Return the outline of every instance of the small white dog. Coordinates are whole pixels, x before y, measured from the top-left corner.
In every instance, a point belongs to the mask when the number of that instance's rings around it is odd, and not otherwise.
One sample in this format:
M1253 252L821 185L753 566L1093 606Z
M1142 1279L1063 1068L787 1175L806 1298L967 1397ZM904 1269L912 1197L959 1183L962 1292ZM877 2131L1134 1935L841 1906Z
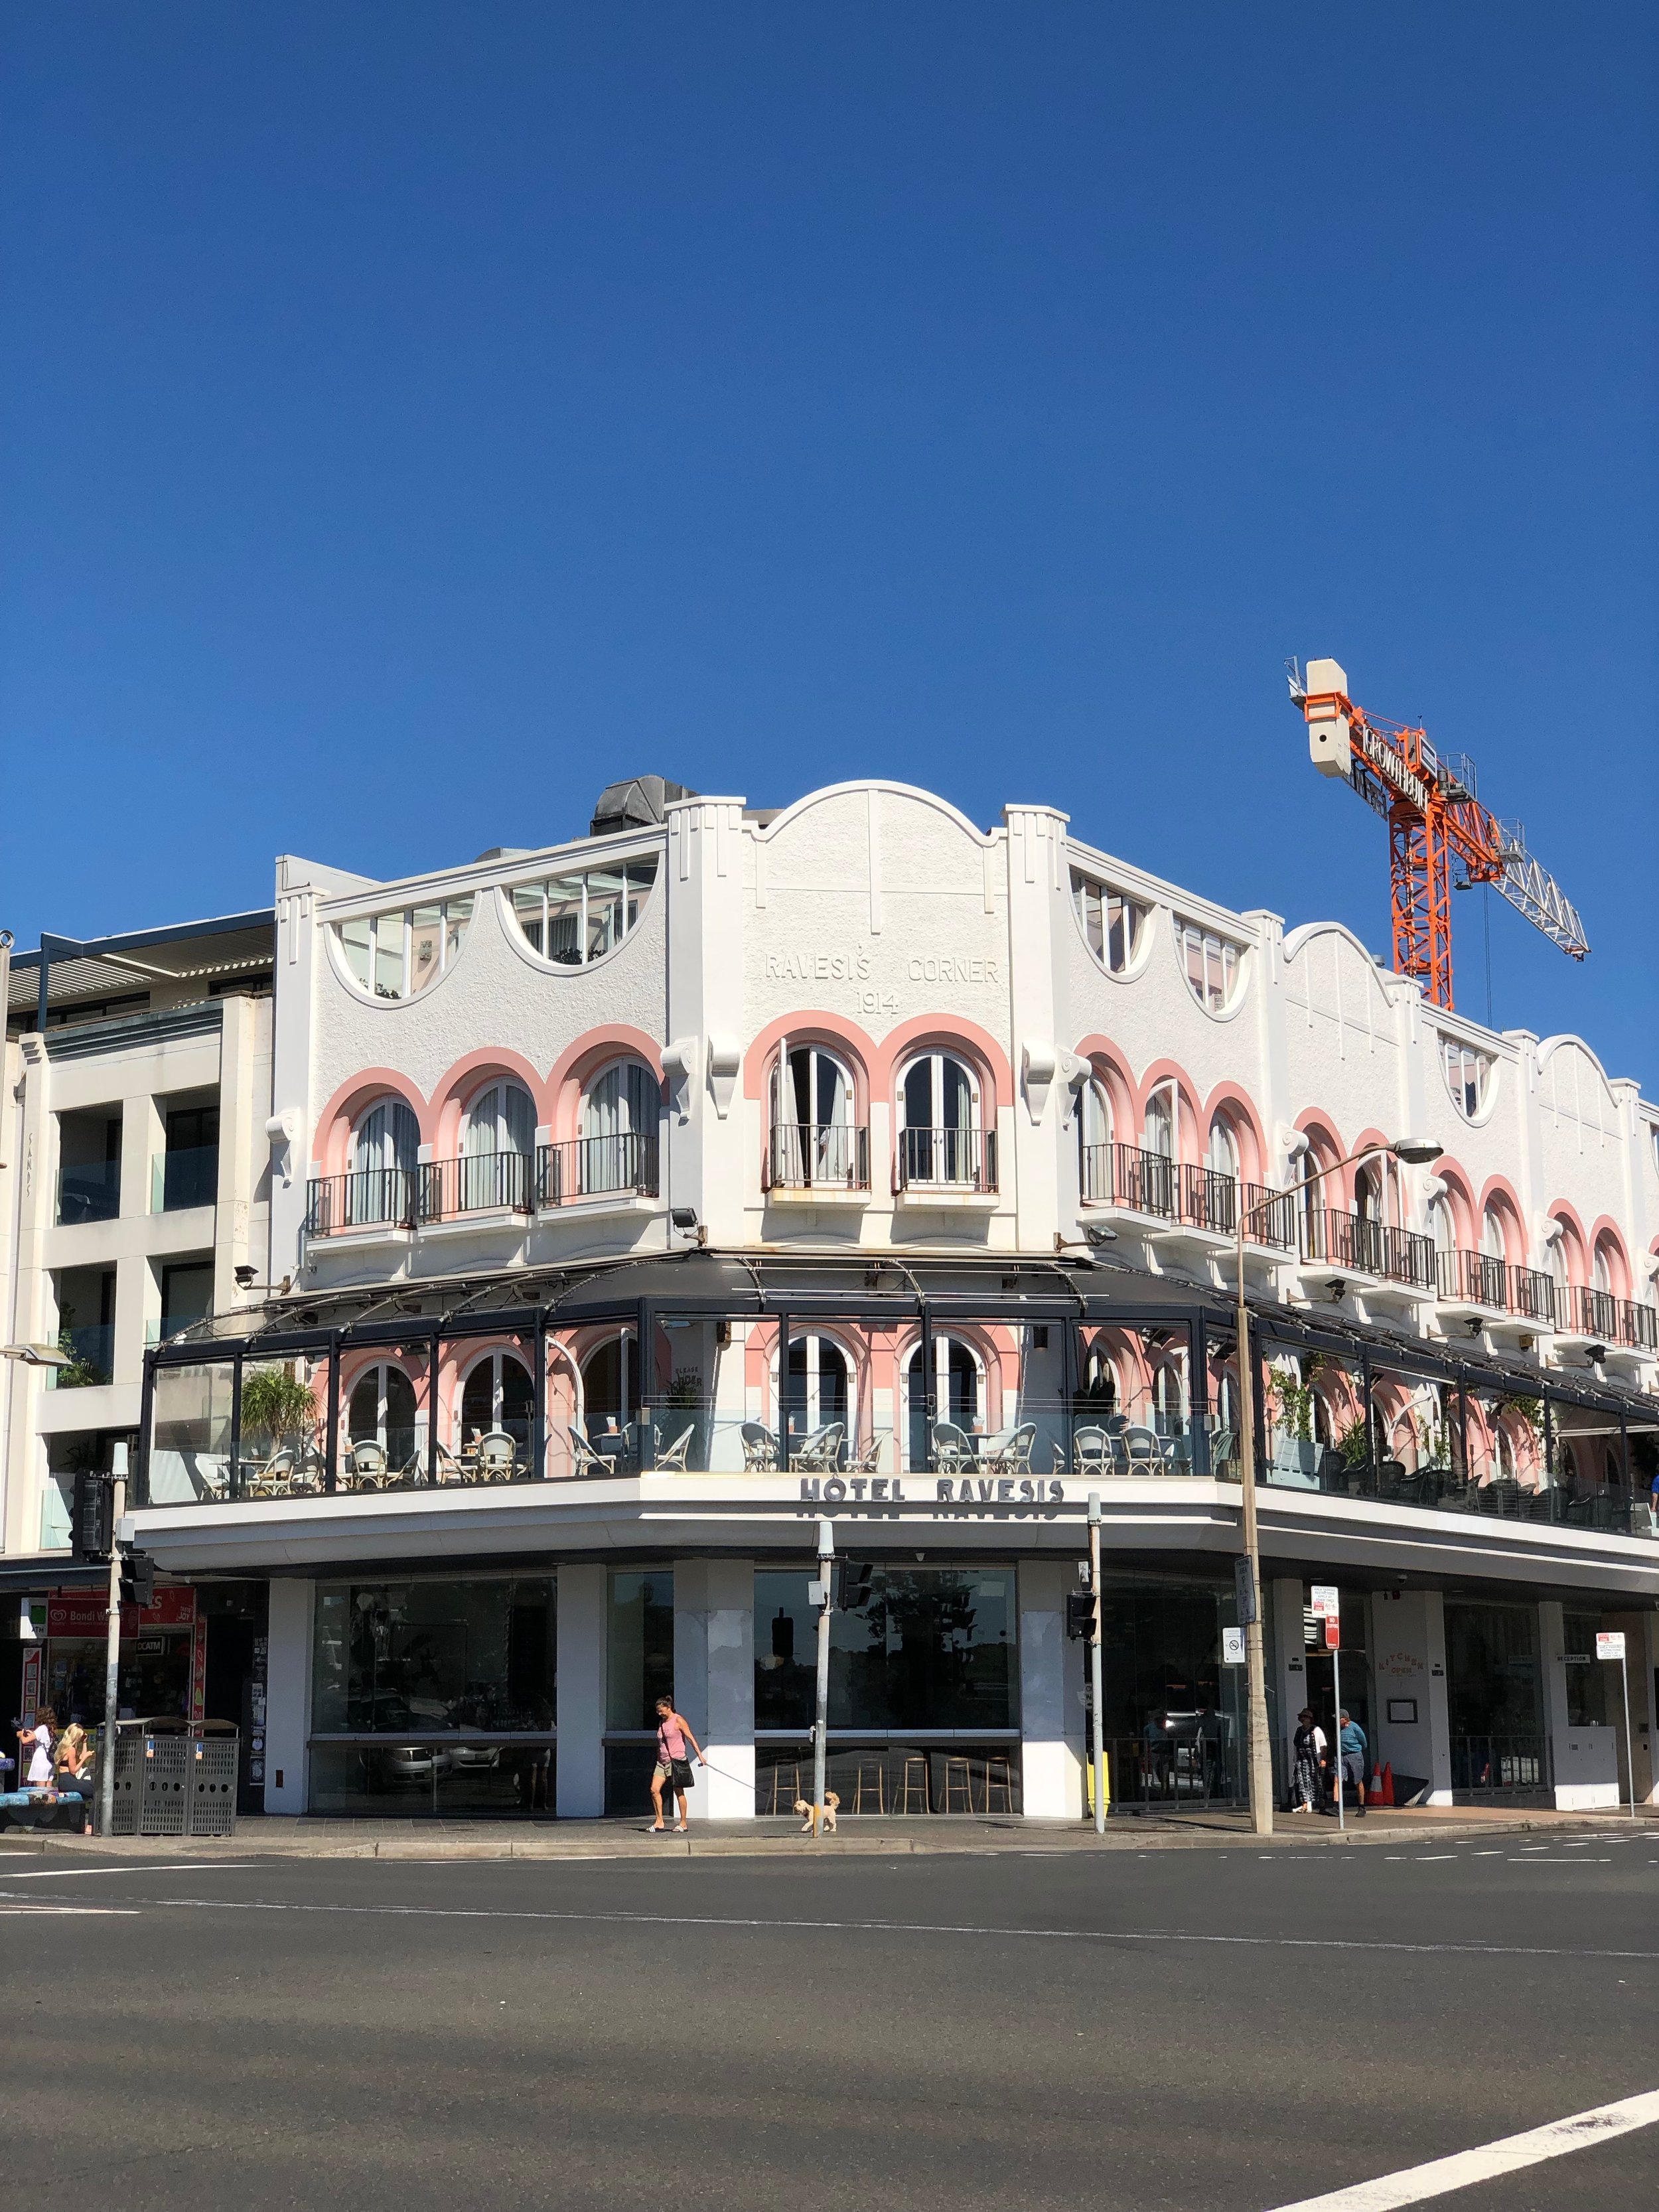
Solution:
M822 1828L825 1833L837 1832L837 1808L841 1801L837 1794L826 1790L822 1815ZM799 1832L817 1834L819 1831L819 1816L816 1808L808 1801L803 1798L796 1801L793 1810L805 1816L802 1828Z

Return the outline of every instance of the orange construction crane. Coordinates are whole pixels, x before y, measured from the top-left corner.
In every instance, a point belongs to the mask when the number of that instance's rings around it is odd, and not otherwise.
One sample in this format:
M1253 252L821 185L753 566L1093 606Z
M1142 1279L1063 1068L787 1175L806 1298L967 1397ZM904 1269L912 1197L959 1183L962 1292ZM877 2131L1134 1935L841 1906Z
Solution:
M1520 823L1499 822L1478 799L1474 769L1466 755L1450 758L1438 753L1423 730L1371 716L1352 702L1343 667L1329 659L1310 660L1304 675L1293 659L1287 664L1291 699L1305 715L1312 762L1323 775L1343 778L1389 825L1395 970L1419 981L1431 1003L1450 1011L1453 1006L1450 900L1454 858L1464 872L1455 889L1488 884L1570 957L1582 961L1589 949L1579 915L1552 877L1528 853Z

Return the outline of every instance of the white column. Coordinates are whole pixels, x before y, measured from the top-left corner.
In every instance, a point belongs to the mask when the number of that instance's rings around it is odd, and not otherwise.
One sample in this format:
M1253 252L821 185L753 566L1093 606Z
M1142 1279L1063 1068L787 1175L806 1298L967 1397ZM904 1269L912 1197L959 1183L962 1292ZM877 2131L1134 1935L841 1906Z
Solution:
M1275 1789L1282 1795L1288 1790L1291 1771L1291 1744L1301 1709L1309 1703L1305 1661L1304 1586L1300 1577L1276 1579L1267 1585L1262 1597L1274 1662L1276 1741L1273 1746Z
M1026 1817L1075 1820L1082 1818L1086 1751L1082 1701L1084 1644L1068 1644L1064 1632L1064 1601L1066 1589L1080 1588L1072 1561L1023 1561L1018 1567L1018 1638L1024 1811Z
M702 1744L709 1765L696 1770L696 1784L687 1802L689 1817L726 1820L753 1818L755 1808L753 1568L751 1561L695 1559L675 1561L675 1700Z
M605 1753L608 1576L602 1565L560 1567L556 1584L556 1807L560 1818L599 1818L605 1810Z
M1615 1730L1602 1727L1576 1727L1569 1724L1563 1605L1547 1600L1539 1604L1539 1638L1541 1689L1556 1809L1579 1811L1615 1808L1620 1802Z
M308 1804L308 1739L310 1726L314 1584L301 1579L274 1578L270 1586L264 1807L267 1814L295 1815L306 1812Z
M1395 1769L1396 1802L1406 1802L1422 1783L1429 1784L1428 1803L1450 1804L1450 1755L1444 1661L1443 1601L1439 1591L1378 1592L1372 1607L1372 1650L1377 1707L1373 1716L1373 1765L1379 1769L1386 1763ZM1389 1718L1390 1704L1401 1717Z

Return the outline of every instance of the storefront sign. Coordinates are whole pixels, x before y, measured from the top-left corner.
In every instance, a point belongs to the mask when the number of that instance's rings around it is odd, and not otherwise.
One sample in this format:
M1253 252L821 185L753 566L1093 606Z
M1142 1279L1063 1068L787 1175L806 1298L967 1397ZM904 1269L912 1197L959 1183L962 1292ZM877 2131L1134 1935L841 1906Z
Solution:
M1065 1503L1064 1486L1059 1480L1047 1477L981 1476L894 1477L851 1476L799 1477L799 1501L815 1505L898 1504L1027 1507ZM918 1492L932 1480L935 1494L930 1498ZM914 1487L908 1494L902 1484L908 1480Z
M105 1638L107 1626L107 1599L102 1592L59 1593L49 1598L46 1611L46 1633L52 1638ZM149 1629L189 1626L196 1618L195 1590L191 1586L158 1589L155 1605L142 1610L125 1603L121 1608L121 1635L125 1640Z

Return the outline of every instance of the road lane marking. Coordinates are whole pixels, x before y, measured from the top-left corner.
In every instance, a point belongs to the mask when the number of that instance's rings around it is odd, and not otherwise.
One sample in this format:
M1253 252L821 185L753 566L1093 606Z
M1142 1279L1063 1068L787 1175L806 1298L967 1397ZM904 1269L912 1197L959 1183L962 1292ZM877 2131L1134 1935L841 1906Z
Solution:
M1456 1853L1435 1855L1418 1855L1415 1863L1447 1863L1455 1859Z
M165 1863L156 1867L142 1863L82 1868L8 1872L2 1878L8 1881L21 1880L41 1880L52 1881L118 1875L140 1875L155 1873L170 1874L180 1871L250 1871L253 1869L233 1863L202 1862L198 1863Z
M1592 1860L1574 1860L1548 1857L1536 1858L1527 1856L1510 1858L1507 1863L1528 1865L1558 1865L1577 1866L1590 1863L1606 1864L1612 1863L1608 1857Z
M141 1909L135 1906L104 1907L45 1902L15 1903L0 1903L0 1914L8 1917L141 1917Z
M349 1905L260 1900L143 1897L126 1900L121 1910L150 1908L234 1913L293 1913L341 1917L404 1917L544 1923L722 1929L763 1931L939 1935L1128 1944L1186 1943L1236 1948L1286 1948L1355 1953L1614 1960L1659 1964L1659 1951L1603 1948L1217 1934L1178 1930L1131 1930L746 1917L412 1905ZM0 1905L9 1894L0 1888Z
M1279 2212L1389 2212L1495 2179L1659 2122L1659 2091L1650 2091L1464 2152L1277 2209Z

